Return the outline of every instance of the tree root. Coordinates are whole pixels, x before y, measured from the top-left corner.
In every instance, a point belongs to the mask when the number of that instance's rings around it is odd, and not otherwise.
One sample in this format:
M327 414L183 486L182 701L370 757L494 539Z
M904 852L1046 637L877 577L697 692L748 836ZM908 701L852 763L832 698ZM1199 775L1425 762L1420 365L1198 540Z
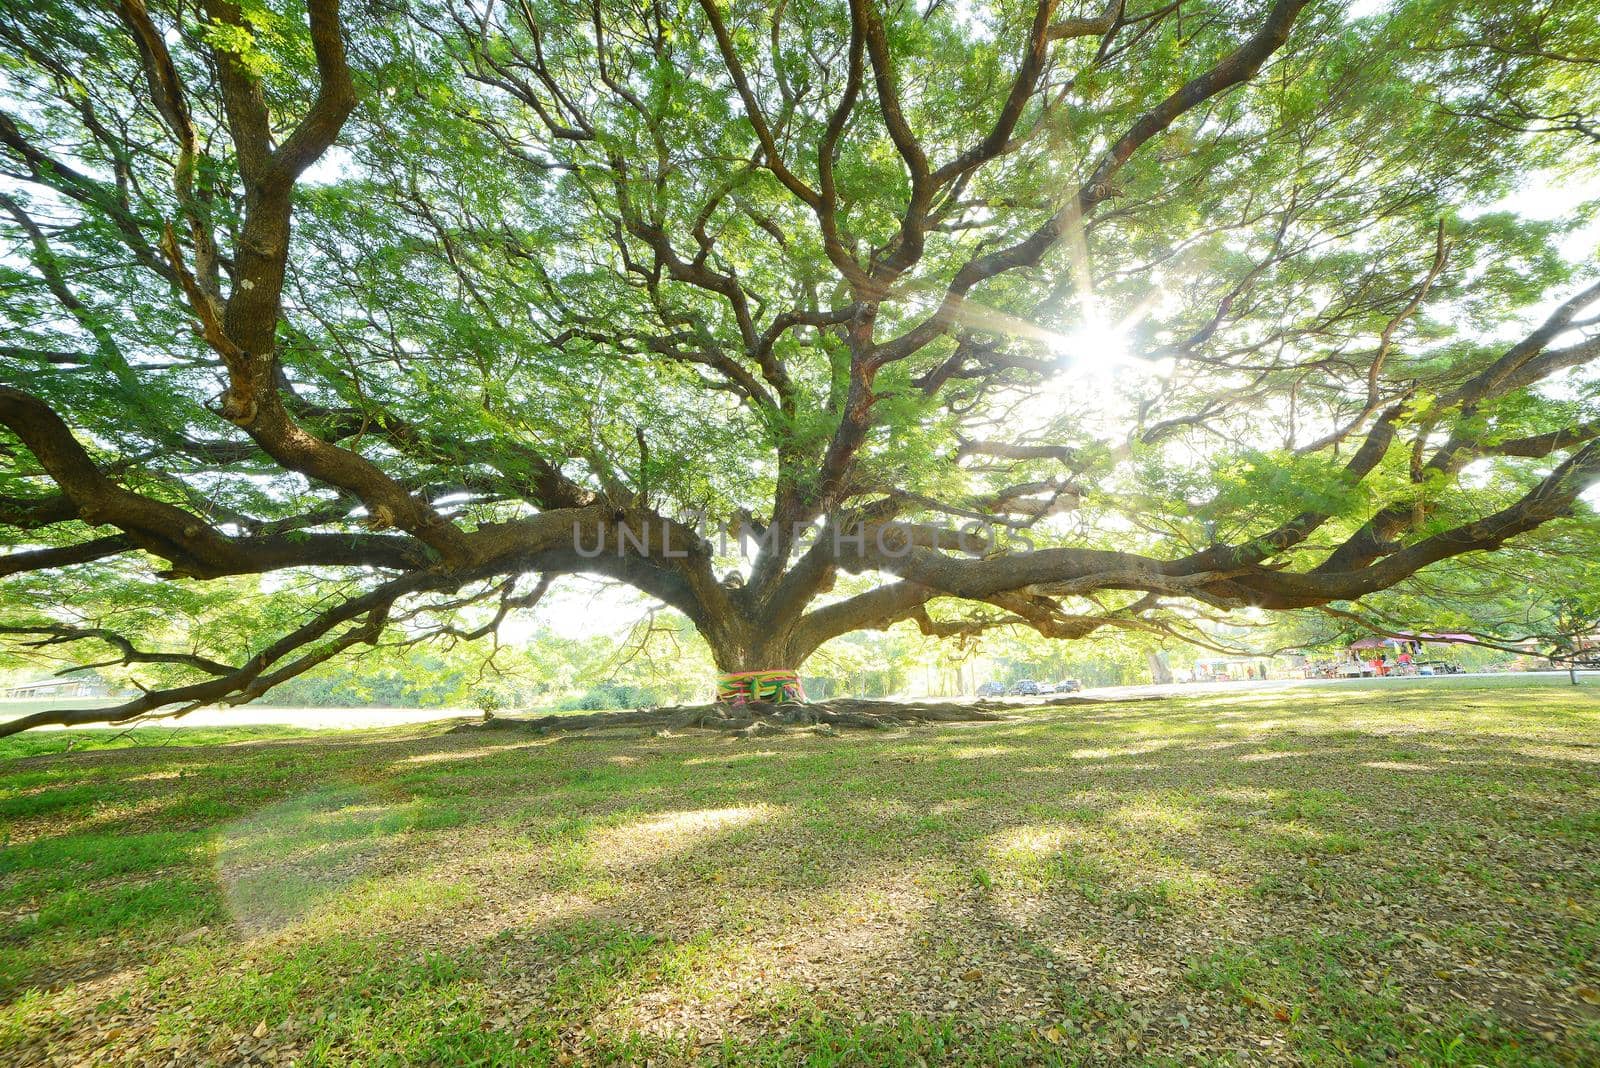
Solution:
M1007 718L990 705L839 699L808 704L773 704L757 701L738 706L718 704L673 706L579 715L551 715L530 719L492 716L483 722L463 724L451 729L455 732L512 731L541 734L622 728L636 728L654 732L694 729L716 731L735 737L748 738L795 732L834 734L838 728L880 730L929 723L1002 721Z

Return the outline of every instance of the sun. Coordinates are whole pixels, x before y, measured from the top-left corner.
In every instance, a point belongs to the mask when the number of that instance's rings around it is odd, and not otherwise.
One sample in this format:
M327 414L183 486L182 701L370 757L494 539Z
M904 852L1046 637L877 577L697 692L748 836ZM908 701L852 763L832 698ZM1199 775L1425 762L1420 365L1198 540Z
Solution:
M1152 388L1165 388L1176 369L1172 358L1148 359L1139 349L1135 334L1137 316L1119 320L1107 315L1098 304L1086 306L1076 327L1051 334L1045 342L1054 357L1055 372L1038 384L1034 397L1041 402L1036 411L1047 423L1068 412L1108 433L1126 430L1133 416L1134 395L1147 393Z
M1151 359L1139 351L1135 343L1135 328L1144 308L1124 319L1114 321L1097 303L1085 306L1080 324L1071 330L1053 334L1048 344L1060 368L1055 380L1069 384L1089 381L1099 385L1108 385L1116 378L1131 372L1135 377L1170 378L1176 365L1170 357Z
M1120 324L1111 323L1102 313L1086 317L1084 322L1072 331L1057 335L1052 345L1055 354L1064 362L1066 372L1083 369L1092 372L1101 367L1108 369L1133 361L1129 332Z

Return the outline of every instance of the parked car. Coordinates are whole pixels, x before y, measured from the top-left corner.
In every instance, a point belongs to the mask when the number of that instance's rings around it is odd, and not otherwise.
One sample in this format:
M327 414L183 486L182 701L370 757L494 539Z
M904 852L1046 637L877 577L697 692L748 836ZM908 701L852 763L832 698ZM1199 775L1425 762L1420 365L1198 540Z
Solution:
M1038 696L1042 693L1040 685L1036 680L1024 679L1017 682L1010 688L1009 693L1015 696Z
M1054 688L1054 693L1069 693L1080 692L1083 688L1081 680L1075 678L1068 678L1057 683Z
M978 687L976 691L976 696L982 698L1003 696L1006 691L1005 685L1001 683L991 681L983 684Z

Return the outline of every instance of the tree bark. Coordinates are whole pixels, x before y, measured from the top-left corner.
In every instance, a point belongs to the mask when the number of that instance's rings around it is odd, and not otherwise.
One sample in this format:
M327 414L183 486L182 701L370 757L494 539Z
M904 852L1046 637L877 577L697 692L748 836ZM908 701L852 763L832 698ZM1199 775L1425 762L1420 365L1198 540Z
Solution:
M723 673L763 671L797 670L812 650L797 648L792 631L775 629L766 621L738 616L716 620L709 626L700 626L700 632L710 646L718 671Z

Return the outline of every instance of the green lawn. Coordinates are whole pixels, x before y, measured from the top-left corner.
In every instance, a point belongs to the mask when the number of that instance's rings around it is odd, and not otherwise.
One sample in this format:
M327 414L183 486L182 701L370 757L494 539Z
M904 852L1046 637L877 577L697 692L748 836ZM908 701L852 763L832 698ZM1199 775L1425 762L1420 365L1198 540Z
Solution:
M44 733L0 744L0 1061L363 1064L727 1062L748 1063L1141 1063L1598 1064L1600 1055L1600 687L1552 683L1546 687L1318 687L1035 711L1015 722L832 737L451 736L434 727L314 734L275 729Z

